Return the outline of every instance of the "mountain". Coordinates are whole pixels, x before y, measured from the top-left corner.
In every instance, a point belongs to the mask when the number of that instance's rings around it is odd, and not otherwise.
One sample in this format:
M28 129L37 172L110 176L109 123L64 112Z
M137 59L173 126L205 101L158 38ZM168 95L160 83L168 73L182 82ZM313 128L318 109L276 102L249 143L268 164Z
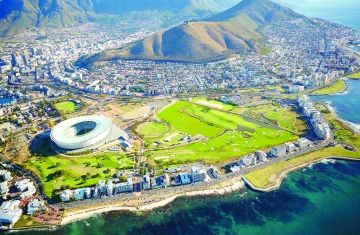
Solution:
M249 51L260 51L262 35L261 30L264 26L275 22L294 19L303 17L290 9L273 2L266 0L244 0L231 8L206 20L189 22L183 24L165 31L159 32L143 40L137 42L125 48L109 51L89 57L82 61L78 64L96 62L122 58L125 59L137 59L190 62L206 62L219 60L227 58L233 55Z
M15 33L26 28L47 26L59 26L80 23L88 21L89 14L86 11L92 9L91 0L2 0L0 3L0 35L7 35Z
M37 27L61 26L73 24L79 24L98 19L94 16L110 17L117 14L123 14L134 11L166 11L174 14L187 15L191 16L195 15L200 16L220 12L233 6L240 0L0 0L0 35L9 35L20 32L22 29Z

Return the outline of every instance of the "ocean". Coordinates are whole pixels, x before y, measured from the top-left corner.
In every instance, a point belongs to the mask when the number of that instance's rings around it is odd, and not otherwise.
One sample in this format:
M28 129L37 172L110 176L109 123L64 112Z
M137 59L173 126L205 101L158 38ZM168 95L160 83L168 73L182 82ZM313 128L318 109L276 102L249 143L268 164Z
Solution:
M348 87L347 91L343 93L325 96L313 96L312 99L314 101L324 101L329 103L333 107L336 112L337 116L346 121L349 122L354 126L358 126L360 131L360 93L360 80L348 80L346 82Z

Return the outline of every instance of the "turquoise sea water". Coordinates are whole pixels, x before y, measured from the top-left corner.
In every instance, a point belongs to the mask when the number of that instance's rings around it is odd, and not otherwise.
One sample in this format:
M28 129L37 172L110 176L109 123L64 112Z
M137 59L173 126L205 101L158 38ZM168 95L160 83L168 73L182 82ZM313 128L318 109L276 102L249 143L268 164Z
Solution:
M312 100L317 101L326 101L330 103L335 109L337 114L340 118L353 123L360 126L360 80L349 80L345 83L347 83L348 88L345 93L336 94L328 96L316 96L312 97Z

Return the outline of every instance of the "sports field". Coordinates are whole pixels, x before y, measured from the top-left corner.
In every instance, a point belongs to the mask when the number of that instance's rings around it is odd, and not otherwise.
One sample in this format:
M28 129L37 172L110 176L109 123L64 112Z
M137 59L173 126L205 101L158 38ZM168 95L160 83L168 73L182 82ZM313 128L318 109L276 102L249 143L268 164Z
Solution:
M68 157L62 157L51 153L53 153L50 147L44 145L41 151L28 159L25 165L25 167L35 173L40 179L44 188L45 194L50 197L54 195L55 192L61 189L72 188L77 188L89 186L97 184L101 180L109 178L120 169L131 169L133 166L133 159L120 153L113 153L109 152L98 154L93 156L72 158Z
M61 113L64 114L69 114L73 113L77 111L81 108L81 106L76 104L75 102L71 101L63 101L65 102L60 102L55 104L55 108Z
M146 123L141 123L136 129L136 131L142 138L147 140L149 139L160 138L167 133L170 129L170 127L162 123L158 122L144 122Z
M177 164L201 161L209 163L217 163L236 158L258 150L267 148L289 141L295 140L299 137L292 132L278 128L275 126L264 125L256 120L246 119L238 115L227 112L209 108L204 106L184 101L179 101L165 109L158 114L158 118L168 123L172 130L186 133L192 136L200 134L208 138L206 141L199 142L174 148L147 152L147 156L154 160L159 165L173 165ZM273 116L274 119L278 118L282 120L283 116Z

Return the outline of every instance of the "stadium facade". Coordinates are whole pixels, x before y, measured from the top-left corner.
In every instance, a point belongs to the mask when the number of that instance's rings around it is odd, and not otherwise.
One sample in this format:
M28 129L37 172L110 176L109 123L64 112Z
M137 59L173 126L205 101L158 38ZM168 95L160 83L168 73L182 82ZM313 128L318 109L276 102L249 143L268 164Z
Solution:
M51 132L50 136L52 141L60 148L67 150L75 150L89 148L98 144L102 142L108 138L112 129L113 125L111 118L103 116L95 115L89 116L83 116L70 119L64 121L56 125Z

